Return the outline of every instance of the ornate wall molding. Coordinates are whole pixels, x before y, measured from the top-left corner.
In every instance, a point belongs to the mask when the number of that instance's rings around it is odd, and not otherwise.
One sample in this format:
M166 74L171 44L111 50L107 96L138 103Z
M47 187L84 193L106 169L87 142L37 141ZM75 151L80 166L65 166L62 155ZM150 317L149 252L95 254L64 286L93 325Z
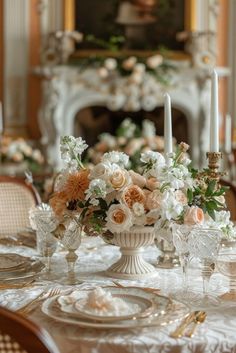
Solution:
M4 102L5 124L5 129L7 133L16 134L26 134L27 110L27 82L29 66L28 65L29 39L29 0L20 1L16 0L4 0L4 80Z

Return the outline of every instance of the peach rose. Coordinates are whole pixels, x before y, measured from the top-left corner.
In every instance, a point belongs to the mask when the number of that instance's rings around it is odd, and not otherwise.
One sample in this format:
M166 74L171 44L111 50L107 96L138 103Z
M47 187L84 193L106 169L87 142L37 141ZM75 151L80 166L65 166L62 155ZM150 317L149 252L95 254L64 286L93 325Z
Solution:
M147 188L151 190L152 191L158 188L159 188L160 184L156 178L152 177L148 179L146 183Z
M157 209L159 209L161 207L162 199L162 195L160 191L158 190L154 190L154 191L150 193L147 197L146 201L145 206L148 210Z
M132 208L135 202L136 203L140 203L144 205L146 200L146 198L145 194L141 188L139 186L135 185L130 185L132 186L129 186L124 190L122 195L121 198L126 205L130 208Z
M129 173L131 177L133 184L134 184L140 187L141 188L143 188L144 187L146 183L146 179L141 175L137 173L132 170L130 170Z
M187 199L186 195L180 190L176 190L178 191L175 191L175 197L177 201L183 205L187 205L188 202Z
M202 224L204 220L204 214L202 209L196 206L191 206L186 212L184 216L184 224L189 225Z
M112 187L116 190L120 190L121 189L127 185L130 179L129 176L128 172L125 170L120 169L116 169L113 173L109 178L110 183Z

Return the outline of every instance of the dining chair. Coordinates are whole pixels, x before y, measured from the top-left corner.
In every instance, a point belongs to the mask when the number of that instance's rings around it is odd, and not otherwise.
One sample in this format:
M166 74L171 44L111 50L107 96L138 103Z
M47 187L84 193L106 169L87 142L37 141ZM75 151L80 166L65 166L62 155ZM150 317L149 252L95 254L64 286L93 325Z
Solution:
M29 221L29 216L28 212L31 207L36 205L41 202L40 197L37 192L35 188L30 184L23 180L19 178L7 176L0 176L0 237L3 236L16 234L17 232L26 228L30 226Z
M220 183L222 186L226 186L229 188L226 192L225 195L226 205L231 214L231 219L232 221L236 221L236 186L229 181L221 178Z
M59 351L50 335L49 336L48 332L41 328L31 321L22 316L0 306L0 353L59 353Z

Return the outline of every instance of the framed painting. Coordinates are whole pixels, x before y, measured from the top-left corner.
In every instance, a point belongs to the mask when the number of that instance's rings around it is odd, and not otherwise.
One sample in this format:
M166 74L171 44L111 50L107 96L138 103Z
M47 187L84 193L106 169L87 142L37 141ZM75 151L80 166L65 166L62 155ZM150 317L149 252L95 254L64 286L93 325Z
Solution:
M85 37L85 41L77 47L82 51L89 52L89 50L109 49L109 43L121 39L118 48L122 50L156 51L161 48L166 48L172 51L184 51L184 43L175 39L178 32L194 30L195 26L196 0L92 0L64 0L64 26L65 30L77 30L83 33Z

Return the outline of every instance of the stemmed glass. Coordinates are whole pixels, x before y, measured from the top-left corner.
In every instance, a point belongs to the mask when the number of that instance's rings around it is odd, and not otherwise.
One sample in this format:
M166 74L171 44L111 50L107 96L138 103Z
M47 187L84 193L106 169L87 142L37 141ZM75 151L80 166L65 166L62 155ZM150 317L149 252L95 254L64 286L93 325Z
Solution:
M68 275L67 284L78 284L83 282L77 279L76 280L75 271L75 265L78 258L78 254L77 256L76 251L77 250L81 243L81 238L83 227L79 222L77 218L68 218L68 219L64 224L64 228L59 235L60 241L63 246L68 252L66 256L66 259L68 267Z
M45 262L46 266L45 271L45 275L49 280L51 269L51 258L53 254L56 250L58 242L56 238L54 237L53 232L57 226L57 222L55 218L52 210L48 209L37 209L34 214L34 222L36 227L37 245L37 249L39 254L45 258Z
M217 263L216 263L218 271L223 275L229 278L229 291L221 295L220 294L220 298L224 300L235 301L236 299L236 247L222 247L220 250L217 260Z
M186 293L188 289L188 268L191 257L190 254L188 242L188 237L190 233L192 228L188 226L184 225L174 225L172 227L173 243L175 247L177 253L179 257L180 263L182 268L183 276L183 292L182 294Z
M218 253L220 246L222 232L218 229L193 228L189 235L189 239L188 242L190 251L192 256L200 260L202 264L203 295L202 304L208 302L213 304L213 300L209 297L209 283L211 276L214 271Z

